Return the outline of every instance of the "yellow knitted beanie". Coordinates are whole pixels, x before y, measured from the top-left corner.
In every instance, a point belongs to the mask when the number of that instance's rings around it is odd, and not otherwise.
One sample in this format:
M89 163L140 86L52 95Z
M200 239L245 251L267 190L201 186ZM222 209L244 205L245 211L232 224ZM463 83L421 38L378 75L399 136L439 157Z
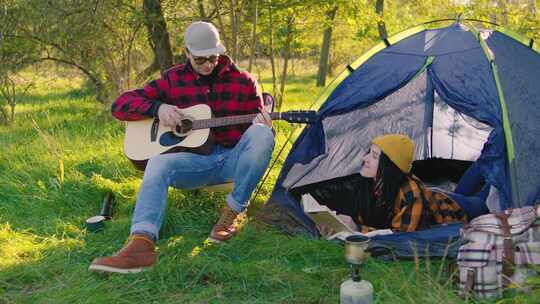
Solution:
M408 136L400 134L387 134L373 139L372 143L380 148L389 158L393 163L405 173L410 173L412 166L413 159L414 153L414 143Z

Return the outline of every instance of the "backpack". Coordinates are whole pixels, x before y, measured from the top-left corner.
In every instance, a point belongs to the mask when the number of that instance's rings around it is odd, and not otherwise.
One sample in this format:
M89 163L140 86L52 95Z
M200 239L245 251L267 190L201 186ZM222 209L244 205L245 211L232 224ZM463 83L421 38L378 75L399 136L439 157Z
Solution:
M472 294L483 299L498 297L502 296L503 289L511 285L519 287L524 287L527 277L536 272L529 266L534 265L540 265L540 207L525 207L507 210L500 213L491 213L477 217L463 227L460 232L461 236L466 243L460 247L458 251L459 283L461 296L468 296Z

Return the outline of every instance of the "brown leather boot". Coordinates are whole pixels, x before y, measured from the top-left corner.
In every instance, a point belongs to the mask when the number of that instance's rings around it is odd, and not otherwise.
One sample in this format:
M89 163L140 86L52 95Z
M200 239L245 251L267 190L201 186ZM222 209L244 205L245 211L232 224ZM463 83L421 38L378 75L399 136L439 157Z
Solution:
M238 213L230 208L226 203L225 206L221 209L221 213L220 217L218 221L214 226L212 230L208 239L209 241L218 243L229 239L237 232L242 220L244 213Z
M106 257L95 258L89 267L89 271L117 273L137 273L153 266L157 258L157 254L155 250L155 243L148 237L144 235L131 235L128 240L128 244L123 247L119 252L112 256Z

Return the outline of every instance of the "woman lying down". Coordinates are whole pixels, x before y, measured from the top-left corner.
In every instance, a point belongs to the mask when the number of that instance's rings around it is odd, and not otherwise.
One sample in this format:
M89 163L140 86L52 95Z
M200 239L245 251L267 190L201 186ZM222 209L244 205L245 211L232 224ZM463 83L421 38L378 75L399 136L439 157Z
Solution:
M446 192L442 190L428 189L418 178L411 174L412 163L414 154L414 144L408 136L399 134L388 134L373 139L370 149L362 158L363 163L359 174L310 185L300 191L308 192L320 203L337 212L339 218L355 231L359 231L363 233L381 229L390 229L394 231L409 232L428 228L433 225L455 222L459 221L463 222L488 212L485 201L489 191L489 185L484 185L484 181L475 163L470 167L460 180L454 192ZM336 232L324 226L317 226L322 236L328 236Z

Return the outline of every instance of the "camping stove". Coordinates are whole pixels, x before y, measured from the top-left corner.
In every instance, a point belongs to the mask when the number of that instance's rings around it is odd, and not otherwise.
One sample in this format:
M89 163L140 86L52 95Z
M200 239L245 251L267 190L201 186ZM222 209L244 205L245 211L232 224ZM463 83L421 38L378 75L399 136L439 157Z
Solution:
M351 272L351 278L343 282L340 289L340 304L370 304L373 300L373 287L371 283L360 278L360 266L367 256L365 252L368 246L369 238L361 235L350 235L345 240L345 259L350 264Z
M354 280L356 277L360 281L360 276L359 272L360 270L360 266L365 259L366 255L365 250L368 248L369 238L364 236L358 235L350 235L345 240L345 257L346 261L350 264L351 270L351 278Z

